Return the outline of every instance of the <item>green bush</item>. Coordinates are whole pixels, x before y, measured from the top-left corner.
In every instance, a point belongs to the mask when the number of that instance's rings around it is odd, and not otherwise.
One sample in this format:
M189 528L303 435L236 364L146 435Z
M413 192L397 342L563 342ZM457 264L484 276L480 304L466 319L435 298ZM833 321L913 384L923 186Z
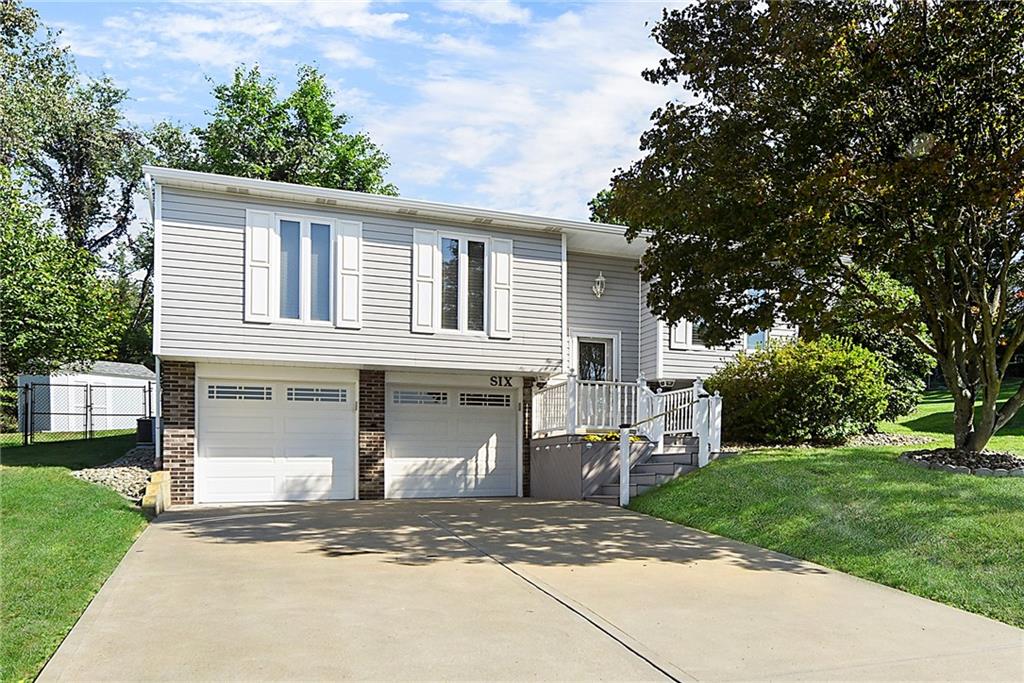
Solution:
M816 340L773 345L750 354L741 354L707 380L705 386L710 391L719 391L723 397L723 438L730 441L771 444L838 443L850 436L861 432L885 413L889 391L882 363L875 354L847 340L824 336Z

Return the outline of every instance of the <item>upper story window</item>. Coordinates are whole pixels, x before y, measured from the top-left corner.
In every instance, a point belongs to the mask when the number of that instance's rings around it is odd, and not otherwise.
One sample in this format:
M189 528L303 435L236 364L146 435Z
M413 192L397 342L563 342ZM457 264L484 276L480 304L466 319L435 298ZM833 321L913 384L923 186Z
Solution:
M748 351L754 351L767 345L769 336L767 330L757 330L756 332L746 335L745 346Z
M513 281L514 260L512 239L415 228L413 238L411 330L417 333L455 332L487 335L492 338L509 339L512 332Z
M281 319L328 322L331 318L331 288L332 259L330 246L333 240L333 224L324 220L279 218L277 227L279 239L279 315Z
M292 321L308 323L333 323L339 327L361 327L362 231L360 223L309 216L281 214L257 210L248 210L246 231L245 320L252 322Z
M441 237L441 327L445 330L484 332L486 300L486 243L468 238L450 237Z
M703 348L706 346L704 342L705 326L701 321L692 322L685 320L681 320L670 328L670 342L669 347L672 349L685 349L697 347Z

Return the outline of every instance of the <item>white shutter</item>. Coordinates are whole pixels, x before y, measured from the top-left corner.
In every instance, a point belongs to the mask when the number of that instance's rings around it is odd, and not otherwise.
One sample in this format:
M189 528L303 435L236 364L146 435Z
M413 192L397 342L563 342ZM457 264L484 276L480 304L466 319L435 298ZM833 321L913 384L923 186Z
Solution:
M492 239L491 243L490 276L490 323L489 336L497 338L510 338L512 334L513 265L513 241L506 239Z
M362 324L362 299L361 295L362 275L362 224L357 222L339 221L337 225L335 261L335 327L358 329Z
M440 256L437 231L432 230L414 229L412 276L412 332L433 333L439 329L440 307Z
M680 320L670 328L670 348L677 349L683 349L689 345L688 332L689 323L684 320Z
M244 321L269 322L272 318L272 293L271 288L273 269L274 241L273 215L267 211L246 210L245 260L245 294Z

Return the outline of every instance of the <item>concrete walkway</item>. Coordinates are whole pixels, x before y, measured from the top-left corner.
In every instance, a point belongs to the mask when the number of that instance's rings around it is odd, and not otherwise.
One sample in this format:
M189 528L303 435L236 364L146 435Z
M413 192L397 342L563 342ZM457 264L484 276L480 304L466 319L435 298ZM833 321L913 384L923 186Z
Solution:
M647 680L1024 680L1024 631L791 558L629 512L591 503L493 501L392 501L194 509L168 513L144 532L42 673L40 680L324 680L328 679Z

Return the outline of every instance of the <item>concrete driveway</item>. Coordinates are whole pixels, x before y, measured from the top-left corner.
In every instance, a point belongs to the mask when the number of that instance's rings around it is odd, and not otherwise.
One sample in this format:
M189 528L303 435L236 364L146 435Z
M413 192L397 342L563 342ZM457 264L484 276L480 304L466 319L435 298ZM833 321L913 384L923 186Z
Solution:
M40 680L408 679L693 680L908 680L1019 680L1024 678L1024 631L775 553L614 508L588 503L477 500L469 501L391 501L193 509L168 513L144 532L45 669Z

